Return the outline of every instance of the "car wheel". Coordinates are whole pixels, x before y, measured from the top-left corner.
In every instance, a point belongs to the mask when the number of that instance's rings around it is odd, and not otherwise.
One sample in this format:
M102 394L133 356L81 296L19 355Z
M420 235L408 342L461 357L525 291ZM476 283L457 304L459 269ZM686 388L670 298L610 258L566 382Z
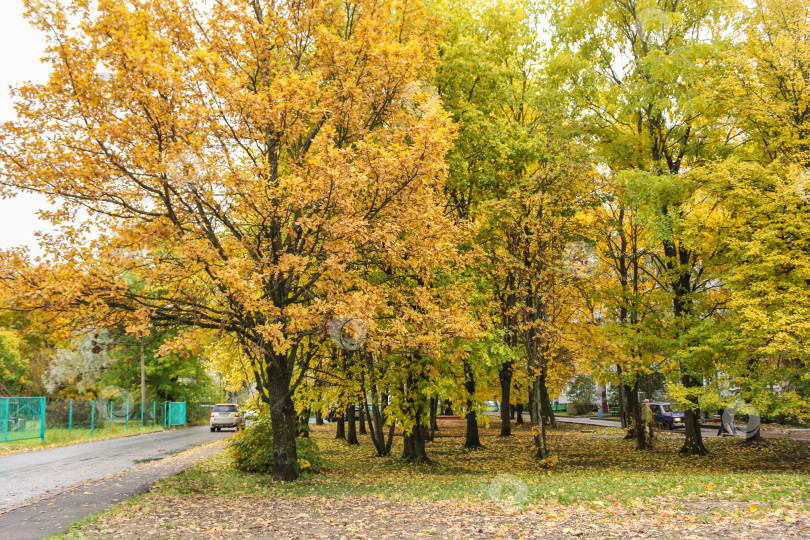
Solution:
M210 427L210 431L213 432L215 431L215 428L214 427Z

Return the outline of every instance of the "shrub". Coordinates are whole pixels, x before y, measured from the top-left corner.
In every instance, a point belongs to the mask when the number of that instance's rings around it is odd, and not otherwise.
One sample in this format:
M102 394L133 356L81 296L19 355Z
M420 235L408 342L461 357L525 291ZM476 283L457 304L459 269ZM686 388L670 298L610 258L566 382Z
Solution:
M261 473L271 473L273 464L273 439L271 423L268 414L260 414L255 422L245 429L236 433L229 441L229 450L234 460L235 467L239 470L246 472ZM323 467L323 463L317 452L317 446L313 440L308 438L297 438L296 443L298 465L301 472L319 472Z

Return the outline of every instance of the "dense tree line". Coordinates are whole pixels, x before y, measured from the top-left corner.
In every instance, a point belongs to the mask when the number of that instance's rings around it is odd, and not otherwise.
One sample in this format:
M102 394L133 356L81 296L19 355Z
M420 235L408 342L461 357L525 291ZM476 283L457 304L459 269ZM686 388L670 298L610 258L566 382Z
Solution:
M109 2L53 0L31 4L29 20L49 37L50 81L17 88L18 118L0 130L0 184L5 192L38 191L59 202L42 260L31 262L21 250L4 253L5 297L9 306L56 328L120 328L136 343L159 329L168 336L156 356L195 350L232 383L253 383L272 420L275 478L297 478L296 444L301 418L335 413L350 445L364 429L381 457L390 453L395 425L404 432L404 458L427 461L440 405L467 418L467 448L482 448L478 428L482 403L496 395L502 406L502 435L509 436L512 410L529 411L538 460L550 457L544 429L555 422L550 399L579 373L620 386L625 420L632 429L639 420L639 387L652 371L668 376L668 393L686 412L685 454L705 454L699 427L701 410L744 399L759 410L803 421L810 417L807 372L810 197L808 83L810 8L798 0L764 0L751 6L729 1L406 2L397 0L344 2L222 1L207 9L190 0ZM639 449L647 446L643 430L635 429Z

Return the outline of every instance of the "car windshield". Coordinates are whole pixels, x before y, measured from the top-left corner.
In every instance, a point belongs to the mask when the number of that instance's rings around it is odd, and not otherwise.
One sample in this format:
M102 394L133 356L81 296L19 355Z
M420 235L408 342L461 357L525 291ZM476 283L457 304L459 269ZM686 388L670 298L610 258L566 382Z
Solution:
M234 405L218 405L214 407L214 412L236 412L238 408Z

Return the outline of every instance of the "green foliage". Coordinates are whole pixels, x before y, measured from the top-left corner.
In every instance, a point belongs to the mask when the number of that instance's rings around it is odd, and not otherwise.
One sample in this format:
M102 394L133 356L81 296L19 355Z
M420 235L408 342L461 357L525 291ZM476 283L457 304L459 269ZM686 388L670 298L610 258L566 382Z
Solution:
M575 407L576 413L581 414L589 412L594 406L596 391L596 386L593 377L589 376L578 376L574 381L567 393Z
M214 389L214 381L207 375L202 357L185 351L179 352L175 351L159 354L160 347L178 334L178 330L162 330L153 329L144 339L145 373L148 399L176 401L195 401L205 398L211 398L219 393ZM113 361L103 374L101 386L113 385L132 390L140 388L140 343L138 338L121 333L115 338L117 345L110 354Z
M26 361L22 357L20 351L20 340L16 332L0 328L0 381L12 395L18 395L23 394L27 384L27 378L28 366Z
M231 438L228 447L236 468L245 472L269 474L272 470L274 460L273 449L273 433L269 414L260 414L255 422ZM317 446L314 440L309 438L296 438L296 447L299 472L319 472L323 467L323 463L317 452Z

